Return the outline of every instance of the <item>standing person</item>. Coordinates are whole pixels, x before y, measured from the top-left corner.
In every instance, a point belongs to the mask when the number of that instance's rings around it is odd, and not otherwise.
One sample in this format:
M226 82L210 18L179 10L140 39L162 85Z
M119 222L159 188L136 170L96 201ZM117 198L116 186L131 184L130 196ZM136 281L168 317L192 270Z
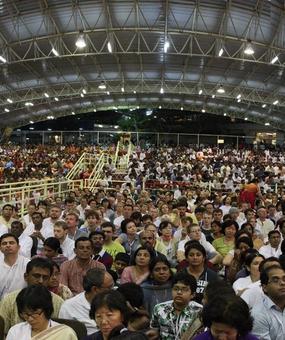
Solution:
M183 270L190 275L194 276L197 282L197 286L196 293L194 299L196 302L200 303L202 302L204 290L208 283L217 280L218 278L217 274L212 270L207 267L206 258L206 252L204 247L197 241L187 241L185 248L185 256L188 263L187 269Z
M149 267L151 259L155 257L152 251L145 247L139 247L135 252L132 260L131 261L131 266L126 267L123 271L122 275L121 276L121 284L129 282L131 282L135 283L139 285L140 284L148 278L149 274Z
M252 316L254 320L253 329L253 334L257 336L260 339L284 340L284 334L285 322L284 318L285 298L285 271L278 266L273 265L265 269L261 272L260 279L263 291L265 295L262 302L255 305L252 310Z
M26 283L24 279L24 274L26 271L26 267L29 260L19 254L20 247L18 238L14 235L10 233L5 233L0 238L0 249L4 256L4 258L0 257L0 301L6 294L25 287Z
M59 315L60 318L75 320L82 322L87 328L87 334L91 334L97 331L98 329L96 322L89 317L90 307L91 303L97 294L103 291L113 289L114 283L112 276L106 271L101 268L94 268L89 270L88 270L83 278L83 285L84 291L77 295L65 301L62 305Z
M68 237L68 228L69 230L67 223L64 221L56 221L53 228L54 230L54 237L58 239L59 240L63 255L68 258L69 261L75 257L74 248L74 242L75 241Z
M93 251L92 246L92 242L86 237L79 237L75 242L75 252L76 256L74 259L64 262L61 266L61 277L60 282L65 285L71 290L74 295L81 293L83 291L83 287L82 282L83 282L83 278L88 270L92 268L100 268L105 269L105 266L101 263L92 259L91 258Z
M161 340L179 340L183 334L189 327L199 316L202 306L193 301L197 285L195 278L189 274L180 272L176 274L173 279L172 286L172 298L173 300L161 303L154 307L151 322L151 328L158 329Z

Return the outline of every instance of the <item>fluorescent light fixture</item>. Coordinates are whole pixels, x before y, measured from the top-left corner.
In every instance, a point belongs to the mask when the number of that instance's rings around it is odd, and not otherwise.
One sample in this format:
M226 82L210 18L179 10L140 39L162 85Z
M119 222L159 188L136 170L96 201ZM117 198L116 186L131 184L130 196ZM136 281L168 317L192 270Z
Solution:
M7 102L12 103L13 103L13 99L12 101L10 98L7 98Z
M162 108L160 104L159 109L161 109Z
M246 117L243 119L246 121L249 119Z
M52 129L50 128L47 129L48 131L52 131Z
M84 88L82 91L83 94L86 94L87 92Z
M275 100L273 103L273 105L277 105L279 102L279 100Z
M124 87L121 87L121 92L125 92L125 91Z
M146 111L146 116L148 116L152 115L153 111L153 110L150 109Z
M75 45L79 48L81 49L86 47L86 43L84 37L83 33L82 35L81 33L76 41Z
M221 57L222 56L224 52L223 48L222 47L219 51L218 56Z
M133 93L136 94L136 90L134 90Z
M240 99L241 98L241 94L240 94L235 98Z
M33 106L35 105L31 102L27 102L26 101L25 106L30 107L28 106Z
M103 125L99 124L98 127L103 128Z
M72 112L72 115L75 115L75 112Z
M29 123L32 124L35 122L31 120L30 119Z
M137 106L136 109L139 109L141 107Z
M221 84L217 90L218 93L223 94L225 93L225 91L222 85Z
M267 122L266 121L265 126L269 126L270 124L271 123Z
M97 110L95 109L92 110L95 112L97 112Z
M245 50L244 48L244 53L248 55L253 55L255 51L254 50L251 43L249 41L246 45Z
M59 101L58 97L53 98L56 100L54 101Z
M278 56L277 55L269 62L272 64L276 63L278 60Z
M168 53L167 52L170 46L170 44L168 40L166 40L164 44L164 53Z
M52 53L56 56L59 56L59 54L57 50L53 47L52 49Z
M203 91L201 88L199 91L199 95L200 95L204 92Z
M214 93L212 96L213 100L215 97Z
M49 98L49 94L48 93L44 93L44 96L47 98Z
M224 116L227 116L227 113L224 113Z
M48 120L53 120L54 118L54 116L52 115L48 116L47 117Z
M110 95L110 92L108 91L105 93L108 95Z
M7 108L5 108L4 111L8 113L9 112L11 111Z
M112 54L112 46L110 41L109 40L107 44L107 48L110 54L111 52Z
M241 101L240 97L237 101L239 104Z
M4 63L8 62L7 61L3 56L0 56L0 61Z
M104 82L103 81L99 84L98 88L103 90L106 89L106 86Z
M84 95L82 92L80 95L83 99Z
M179 109L181 109L182 112L184 110L183 106Z
M117 125L115 125L114 128L117 129L120 127Z
M262 108L264 108L268 105L266 104L264 104L263 103Z
M162 86L160 89L160 94L164 94L164 90Z
M34 127L29 127L30 130L34 130Z
M201 113L205 113L206 112L205 109L200 110L203 112Z

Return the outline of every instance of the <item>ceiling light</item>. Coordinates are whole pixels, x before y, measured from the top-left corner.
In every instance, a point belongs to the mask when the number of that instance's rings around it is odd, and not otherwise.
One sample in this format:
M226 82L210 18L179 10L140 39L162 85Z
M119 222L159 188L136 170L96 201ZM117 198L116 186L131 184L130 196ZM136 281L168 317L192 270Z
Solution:
M199 91L199 95L200 95L204 92L203 91L201 88Z
M241 100L240 97L237 101L238 103L242 101Z
M240 94L235 98L240 99L241 98L241 94Z
M269 62L272 64L276 63L278 60L278 56L277 55Z
M107 44L107 48L110 54L111 52L112 54L112 46L110 41L109 40Z
M121 87L121 92L125 92L125 91L124 87Z
M264 108L268 105L266 104L264 104L263 103L262 108Z
M59 101L58 97L53 98L56 100L54 101Z
M115 125L114 128L117 129L120 127L117 125Z
M179 109L181 109L182 112L184 110L183 106Z
M277 105L279 102L279 100L275 100L273 103L273 105Z
M108 95L110 95L110 92L108 91L105 93Z
M97 110L95 109L92 110L95 112L97 112Z
M265 126L269 126L270 124L271 123L267 122L266 121Z
M30 119L29 123L32 124L35 122L31 120Z
M246 117L243 119L246 121L249 119Z
M136 90L134 90L133 93L136 94Z
M104 82L103 81L99 84L98 88L103 90L106 89L106 86Z
M224 52L223 48L222 47L219 51L218 56L221 57L222 56Z
M217 90L218 93L223 94L225 93L225 91L222 85L221 84Z
M252 55L254 54L254 50L251 43L249 41L246 45L245 50L244 48L244 53L248 55Z
M48 120L53 120L54 118L54 116L52 115L48 116L47 117Z
M205 113L206 112L205 109L202 109L202 113Z
M84 95L82 92L80 95L83 99Z
M25 106L33 106L35 105L31 102L27 102L26 101Z
M166 40L164 44L164 53L168 53L167 52L170 46L170 44L168 40Z
M213 100L215 97L214 93L212 96Z
M34 127L29 127L30 130L34 130Z
M227 116L227 113L224 113L224 116Z
M7 98L7 102L12 103L13 103L13 99L12 101L10 98Z
M47 129L48 131L52 131L52 129L50 128Z
M75 112L72 112L72 115L75 115Z
M161 109L162 108L160 104L159 109Z
M4 111L8 113L9 112L11 111L7 108L5 108Z
M82 91L83 94L86 94L87 92L84 88Z
M160 94L164 94L164 90L162 86L160 89Z
M103 125L99 124L98 127L103 128Z
M136 109L139 109L139 106L137 106Z
M146 116L148 116L152 115L153 111L154 110L150 109L146 111Z
M47 98L49 98L49 94L48 93L44 93L44 96Z
M84 39L84 35L82 34L81 33L76 41L75 45L79 48L81 49L86 47L86 43Z
M7 61L3 56L0 56L0 61L4 63L8 62Z
M59 56L59 54L57 50L53 47L52 49L52 53L56 56Z

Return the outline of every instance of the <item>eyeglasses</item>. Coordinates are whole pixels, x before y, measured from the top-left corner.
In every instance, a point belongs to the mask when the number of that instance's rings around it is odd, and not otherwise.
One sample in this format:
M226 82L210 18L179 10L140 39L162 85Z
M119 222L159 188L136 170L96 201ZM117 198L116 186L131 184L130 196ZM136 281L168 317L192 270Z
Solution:
M270 281L269 279L268 284L271 283L277 284L281 285L281 283L285 283L285 276L281 277L282 278L278 277L273 277Z
M22 312L21 315L23 319L33 318L33 319L39 316L44 312L42 310L37 312L36 311L28 313L29 312Z
M172 290L175 292L188 293L190 289L188 288L190 287L185 287L173 286Z

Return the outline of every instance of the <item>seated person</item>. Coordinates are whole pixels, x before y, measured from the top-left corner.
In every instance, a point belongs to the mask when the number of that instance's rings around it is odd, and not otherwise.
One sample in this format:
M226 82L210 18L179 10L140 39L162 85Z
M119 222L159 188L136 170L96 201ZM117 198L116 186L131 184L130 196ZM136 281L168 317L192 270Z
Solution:
M116 273L118 278L116 282L119 286L120 282L120 279L123 271L130 263L130 257L128 254L124 253L118 253L115 257L113 268Z
M92 242L93 246L93 254L92 258L102 263L106 268L107 269L111 269L113 263L113 259L111 255L106 251L103 248L105 238L105 234L101 231L94 231L90 233L89 238Z
M74 296L73 295L69 288L66 286L60 283L60 269L59 265L55 262L52 262L53 268L53 272L50 278L47 286L49 291L54 293L61 297L64 301L65 300L70 298Z

